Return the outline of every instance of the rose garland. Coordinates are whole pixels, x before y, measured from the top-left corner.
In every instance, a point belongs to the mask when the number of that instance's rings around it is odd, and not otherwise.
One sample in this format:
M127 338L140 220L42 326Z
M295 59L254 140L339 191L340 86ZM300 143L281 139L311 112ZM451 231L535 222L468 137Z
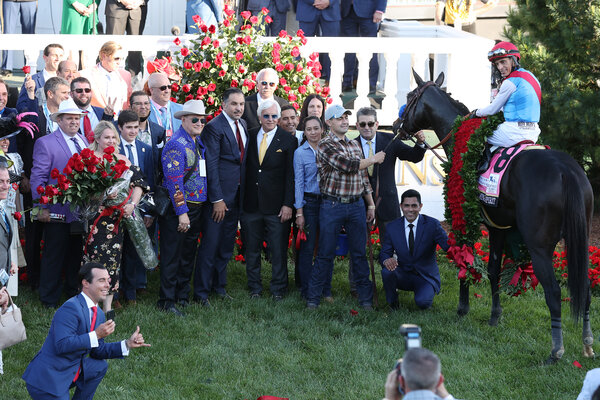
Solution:
M481 235L480 229L481 219L477 185L478 175L476 166L484 150L486 139L491 136L498 125L504 121L503 113L499 113L485 118L475 118L471 119L458 117L453 125L452 132L454 139L454 143L450 145L448 160L443 166L446 175L444 179L445 217L452 227L449 236L449 243L450 247L446 256L457 265L458 270L458 279L465 280L469 283L478 283L486 273L485 265L478 254L474 250L474 245Z

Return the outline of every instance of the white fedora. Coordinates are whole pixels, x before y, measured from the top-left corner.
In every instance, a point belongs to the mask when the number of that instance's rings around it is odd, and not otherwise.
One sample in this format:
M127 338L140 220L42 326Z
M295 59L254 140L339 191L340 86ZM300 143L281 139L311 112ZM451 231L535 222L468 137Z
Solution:
M182 110L175 112L174 118L179 119L183 116L188 115L210 115L205 112L205 108L204 104L202 100L188 100L183 106Z
M71 97L68 99L61 102L58 111L50 115L50 119L55 122L60 115L65 114L83 115L87 113L79 109Z

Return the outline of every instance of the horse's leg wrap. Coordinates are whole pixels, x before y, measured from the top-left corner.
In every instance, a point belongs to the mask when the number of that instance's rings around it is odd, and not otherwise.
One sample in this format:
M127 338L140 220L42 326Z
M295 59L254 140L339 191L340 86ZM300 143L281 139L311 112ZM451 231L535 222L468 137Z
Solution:
M563 357L564 351L562 329L561 322L561 318L551 318L551 326L552 348L550 358L551 361L557 361Z
M469 303L469 284L462 280L460 281L459 302L457 313L459 316L463 316L467 314L470 308Z
M589 309L585 314L583 320L583 330L582 334L583 344L583 357L594 357L595 355L592 347L594 339L593 334L591 328L589 316Z

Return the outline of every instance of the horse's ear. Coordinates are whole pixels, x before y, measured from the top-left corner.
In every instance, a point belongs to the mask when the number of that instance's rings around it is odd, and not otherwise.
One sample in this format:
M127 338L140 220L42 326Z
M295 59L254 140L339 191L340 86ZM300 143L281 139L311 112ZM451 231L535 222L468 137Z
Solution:
M444 74L445 73L441 72L440 73L437 78L436 77L435 84L439 87L441 87L444 81Z
M412 70L415 81L419 87L420 86L424 84L424 83L423 79L419 76L413 68Z

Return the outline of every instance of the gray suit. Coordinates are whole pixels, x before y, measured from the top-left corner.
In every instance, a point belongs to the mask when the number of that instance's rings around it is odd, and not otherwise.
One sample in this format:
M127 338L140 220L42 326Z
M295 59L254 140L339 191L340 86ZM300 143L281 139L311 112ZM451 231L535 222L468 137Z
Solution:
M12 232L7 228L6 223L4 219L0 213L0 269L5 269L8 274L11 266L10 251L10 247L12 240Z

